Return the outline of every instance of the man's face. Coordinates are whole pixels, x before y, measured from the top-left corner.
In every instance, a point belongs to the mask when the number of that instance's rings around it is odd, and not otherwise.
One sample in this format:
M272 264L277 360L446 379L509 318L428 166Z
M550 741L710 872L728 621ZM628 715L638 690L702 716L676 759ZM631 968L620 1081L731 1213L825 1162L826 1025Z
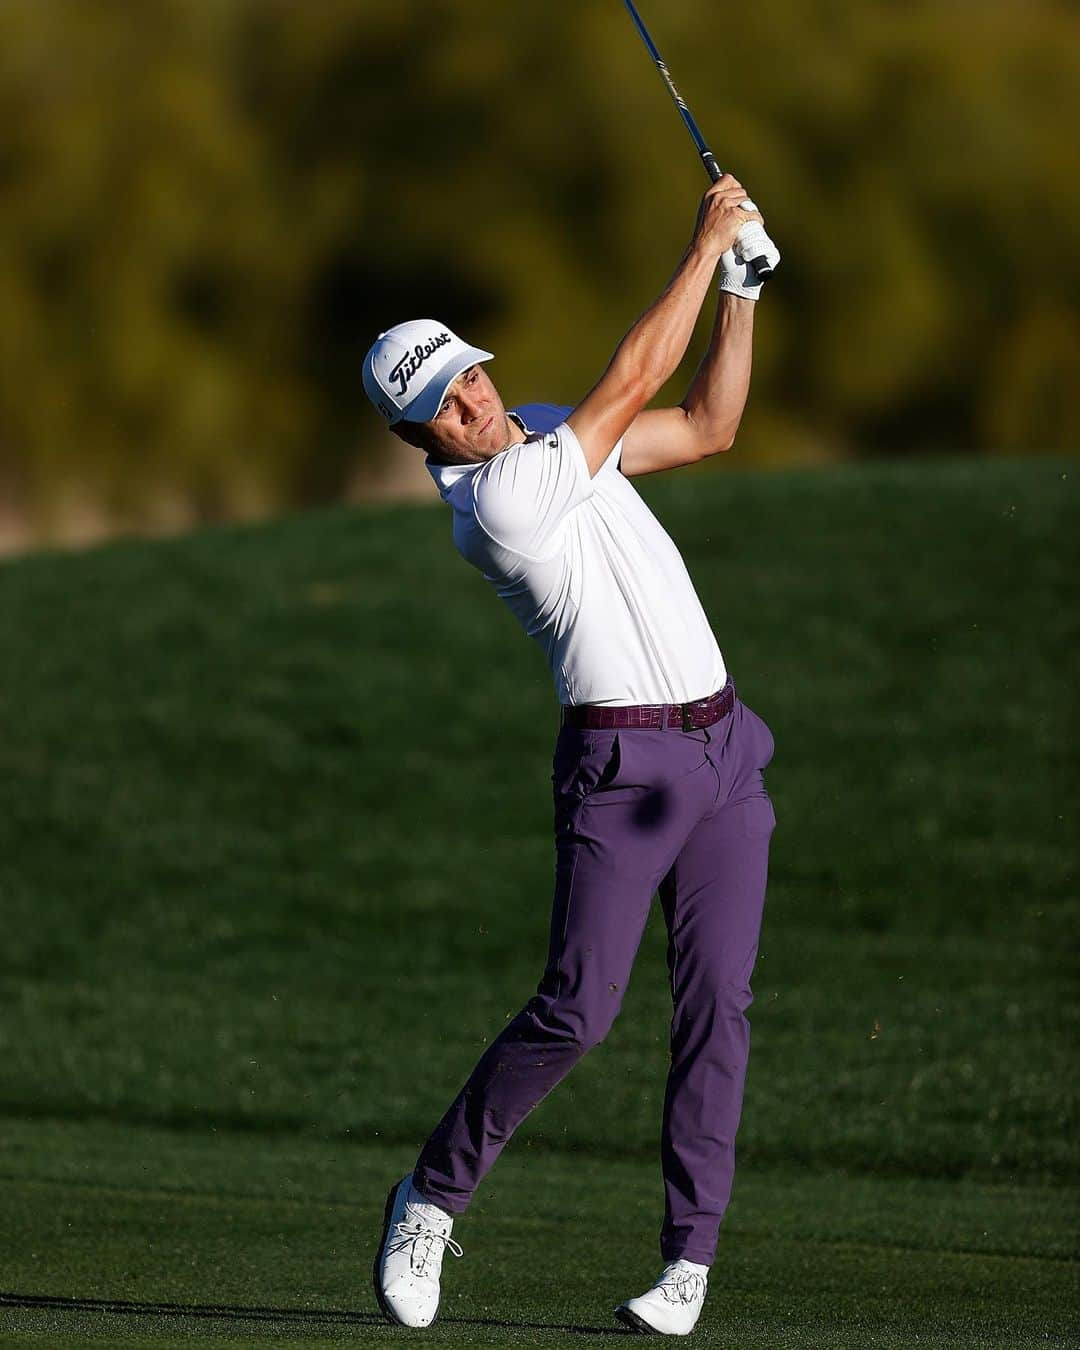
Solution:
M476 364L463 371L449 387L437 414L431 421L420 425L422 446L434 459L449 463L477 463L489 459L521 436L518 430L509 420L498 392L481 364Z

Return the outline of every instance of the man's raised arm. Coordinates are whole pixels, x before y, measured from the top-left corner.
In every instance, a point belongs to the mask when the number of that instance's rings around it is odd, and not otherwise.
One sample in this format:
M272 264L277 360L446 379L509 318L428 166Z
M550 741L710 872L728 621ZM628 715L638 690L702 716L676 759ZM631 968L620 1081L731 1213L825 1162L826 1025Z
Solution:
M740 209L747 194L731 175L726 175L709 188L701 202L693 237L672 279L656 302L641 316L620 343L604 375L567 420L582 447L592 476L598 471L617 442L682 361L720 258L732 247L739 228L749 219L762 219L757 213Z
M628 477L687 465L731 448L745 408L750 383L755 302L760 294L761 281L752 267L728 251L721 259L720 295L709 346L684 399L677 407L642 411L625 434L620 461L621 472Z

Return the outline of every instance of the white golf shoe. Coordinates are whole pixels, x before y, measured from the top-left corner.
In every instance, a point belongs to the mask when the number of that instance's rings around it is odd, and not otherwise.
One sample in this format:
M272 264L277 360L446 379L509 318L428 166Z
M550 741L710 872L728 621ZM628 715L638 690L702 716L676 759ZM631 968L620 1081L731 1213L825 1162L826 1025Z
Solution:
M435 1320L439 1307L441 1270L444 1252L447 1247L457 1256L462 1256L462 1247L450 1236L454 1218L441 1208L425 1201L415 1189L410 1174L391 1189L387 1197L382 1235L374 1265L374 1288L379 1307L389 1320L400 1325L417 1328L430 1326Z
M615 1318L636 1331L648 1334L687 1335L693 1331L702 1310L707 1290L708 1266L680 1259L667 1264L654 1286L644 1294L628 1300L615 1309Z

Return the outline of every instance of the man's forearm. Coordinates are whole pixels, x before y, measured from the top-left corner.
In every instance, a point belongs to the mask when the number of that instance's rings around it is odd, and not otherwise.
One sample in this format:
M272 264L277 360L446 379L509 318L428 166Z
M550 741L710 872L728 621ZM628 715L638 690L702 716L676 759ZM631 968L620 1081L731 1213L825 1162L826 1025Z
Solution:
M637 320L617 349L601 379L567 419L584 452L590 474L598 473L613 445L621 439L682 360L721 259L732 248L747 219L759 217L742 209L743 189L730 175L725 175L707 190L700 206L692 240L667 287L652 306Z
M749 391L752 361L752 342L755 302L721 291L709 346L681 405L694 426L708 454L730 448L742 417Z
M637 320L617 348L612 363L641 385L645 402L649 401L675 371L684 356L714 276L717 259L691 244L667 286L651 307Z

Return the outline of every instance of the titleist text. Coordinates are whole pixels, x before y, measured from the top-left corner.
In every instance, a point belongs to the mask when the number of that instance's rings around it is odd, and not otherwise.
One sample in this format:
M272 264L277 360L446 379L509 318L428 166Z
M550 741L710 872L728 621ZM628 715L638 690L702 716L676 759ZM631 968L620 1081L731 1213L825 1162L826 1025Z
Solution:
M450 343L451 339L449 333L444 331L425 343L418 344L399 361L390 371L390 380L397 385L396 393L400 397L406 393L410 381L424 363L440 348Z

